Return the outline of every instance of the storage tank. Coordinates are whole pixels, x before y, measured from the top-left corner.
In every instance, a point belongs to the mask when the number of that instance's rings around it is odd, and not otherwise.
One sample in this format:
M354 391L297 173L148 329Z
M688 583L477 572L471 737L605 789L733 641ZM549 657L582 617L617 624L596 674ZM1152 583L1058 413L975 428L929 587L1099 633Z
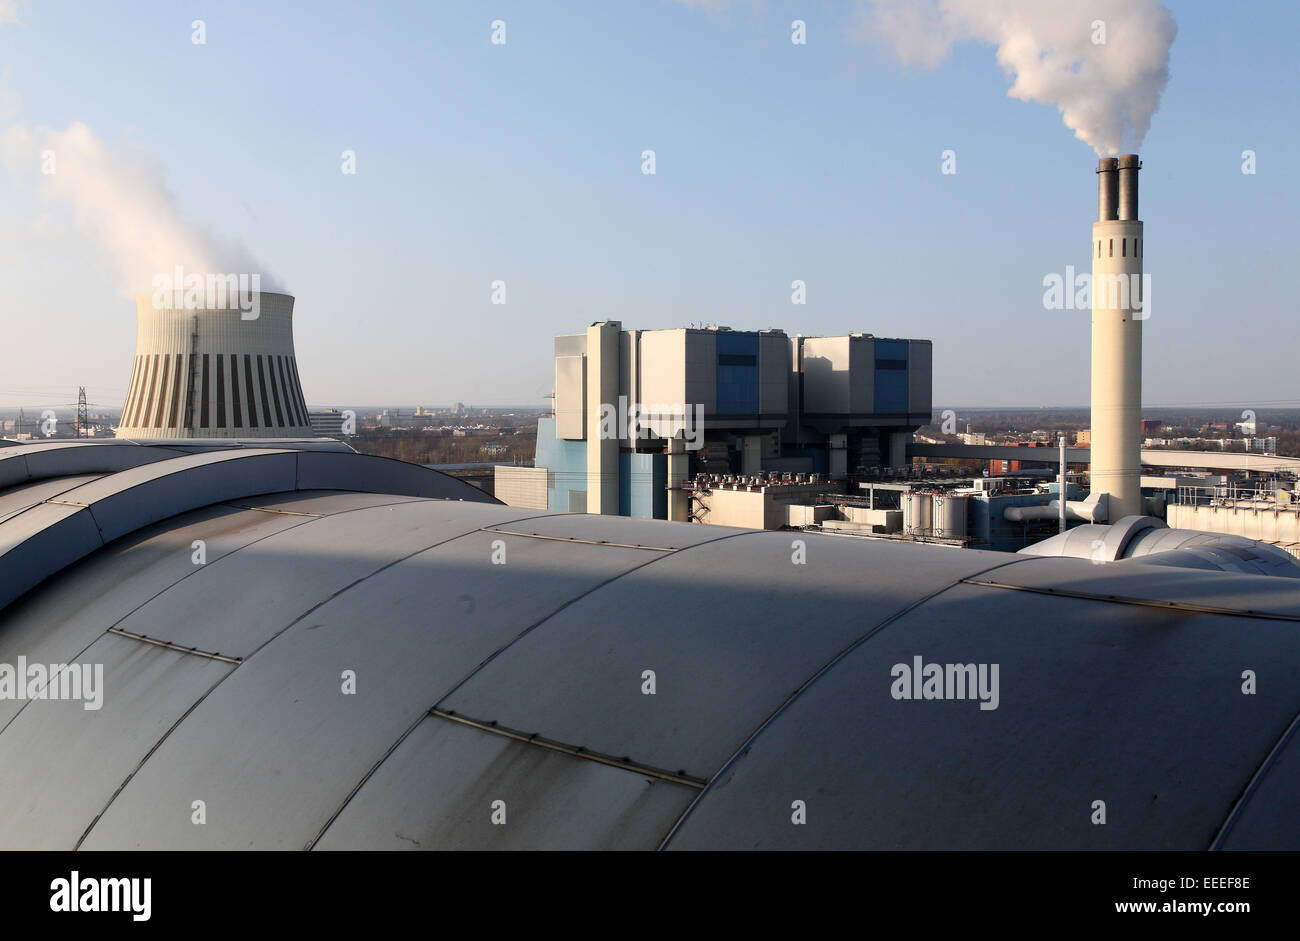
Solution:
M932 494L916 491L911 491L903 495L904 523L904 532L909 535L930 535L932 528Z
M964 538L967 532L968 496L953 494L940 494L933 498L934 535L949 538Z

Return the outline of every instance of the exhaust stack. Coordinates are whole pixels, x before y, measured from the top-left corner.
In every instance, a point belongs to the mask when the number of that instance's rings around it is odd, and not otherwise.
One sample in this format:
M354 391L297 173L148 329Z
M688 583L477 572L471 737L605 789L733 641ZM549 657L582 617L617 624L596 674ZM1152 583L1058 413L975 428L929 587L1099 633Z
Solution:
M1143 223L1138 218L1138 174L1142 163L1136 153L1113 158L1101 158L1098 169L1099 203L1098 221L1092 225L1092 243L1091 488L1094 493L1108 493L1112 519L1142 514L1140 437L1141 413L1142 320L1146 313L1146 298L1142 296Z

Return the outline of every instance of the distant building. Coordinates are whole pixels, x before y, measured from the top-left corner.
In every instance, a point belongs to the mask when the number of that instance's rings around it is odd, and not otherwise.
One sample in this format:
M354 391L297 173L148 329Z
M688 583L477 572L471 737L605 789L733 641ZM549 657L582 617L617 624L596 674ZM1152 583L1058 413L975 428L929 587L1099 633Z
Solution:
M1041 460L1017 460L991 459L989 463L989 477L999 477L1034 467L1044 466L1050 462L1046 457ZM1007 446L1031 448L1045 448L1052 447L1046 442L1032 441L1030 442L1013 442Z
M1091 429L1083 429L1077 432L1075 442L1077 446L1090 446L1091 440Z
M309 412L310 426L314 435L318 437L333 437L338 438L344 436L343 426L345 419L344 414L335 408L326 410Z
M539 421L534 468L498 469L498 474L520 478L496 489L503 500L513 493L530 493L540 505L539 486L521 478L546 476L546 509L683 520L692 514L686 484L702 474L734 475L813 474L842 481L856 467L904 466L911 432L932 420L930 340L879 338L863 333L834 337L789 337L781 330L735 331L725 327L625 331L617 320L593 324L585 333L555 338L555 417Z
M1143 435L1153 435L1157 433L1161 430L1163 423L1159 420L1142 420L1141 425L1141 430Z

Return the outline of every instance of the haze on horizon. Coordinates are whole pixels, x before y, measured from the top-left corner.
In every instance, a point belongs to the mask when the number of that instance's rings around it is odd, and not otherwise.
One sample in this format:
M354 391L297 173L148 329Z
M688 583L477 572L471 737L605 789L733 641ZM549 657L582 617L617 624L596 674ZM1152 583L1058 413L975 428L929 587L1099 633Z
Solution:
M1085 89L1054 76L1006 24L1018 0L945 3L947 20L900 24L889 3L649 2L611 12L596 2L419 8L322 9L295 3L232 3L206 12L204 44L192 42L192 15L161 1L135 4L132 15L62 0L0 0L0 275L6 287L0 334L0 407L69 401L84 384L93 403L121 405L136 337L131 290L167 257L259 269L296 296L295 340L309 403L542 404L551 388L551 337L609 318L640 329L707 323L817 335L857 331L934 340L934 402L1066 407L1088 402L1089 312L1044 310L1042 277L1089 267L1089 228L1097 209L1092 144L1103 150L1144 123L1142 203L1155 296L1145 333L1144 399L1152 405L1300 405L1292 384L1297 303L1287 275L1300 241L1294 229L1297 78L1288 64L1300 10L1278 0L1246 17L1205 1L1170 3L1177 38L1158 1L1102 6L1144 13L1140 69L1095 68ZM1050 20L1029 34L1060 49L1074 26ZM1094 103L1118 95L1133 105L1114 123ZM1112 22L1108 46L1132 48L1121 22ZM39 178L46 150L62 161L55 175ZM807 45L790 43L792 20L806 22ZM807 305L791 304L793 280L807 283ZM505 45L490 42L495 19L506 22ZM642 174L644 150L655 150L656 174ZM491 303L495 280L506 282L507 303ZM1257 154L1257 173L1242 173L1244 150ZM344 151L355 153L356 174L341 173ZM950 149L958 172L940 173Z

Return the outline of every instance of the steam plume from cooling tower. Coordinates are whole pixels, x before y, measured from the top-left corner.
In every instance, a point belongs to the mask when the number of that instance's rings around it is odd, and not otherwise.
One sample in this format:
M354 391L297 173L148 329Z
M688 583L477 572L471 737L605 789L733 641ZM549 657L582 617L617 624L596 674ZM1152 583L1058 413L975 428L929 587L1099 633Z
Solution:
M978 41L996 46L997 61L1014 81L1007 95L1021 100L1057 105L1067 127L1102 156L1139 150L1169 77L1169 52L1176 34L1176 22L1160 0L1091 0L1086 5L1049 0L872 0L868 16L869 29L889 41L901 63L936 68L955 45ZM1104 28L1104 42L1097 41L1099 20Z
M116 260L129 297L151 292L154 275L171 273L178 265L188 272L261 274L261 290L274 293L283 289L238 240L224 239L184 218L165 183L162 167L144 152L107 147L84 123L76 122L63 131L14 125L7 130L3 140L5 163L45 185L55 195L70 203L79 225L94 235Z

